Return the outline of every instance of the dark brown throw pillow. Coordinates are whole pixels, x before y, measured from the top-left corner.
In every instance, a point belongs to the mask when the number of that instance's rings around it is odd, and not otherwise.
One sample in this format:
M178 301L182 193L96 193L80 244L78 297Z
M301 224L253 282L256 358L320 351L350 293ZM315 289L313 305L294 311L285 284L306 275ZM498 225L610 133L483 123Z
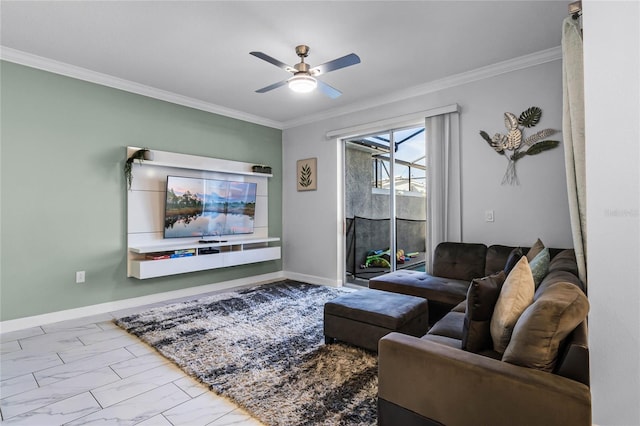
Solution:
M545 247L544 243L538 238L534 244L528 251L526 255L528 262L531 262Z
M475 353L492 348L492 339L490 329L491 320L495 305L498 298L507 275L503 270L487 277L473 279L468 290L467 297L467 307L463 324L462 349Z
M515 247L510 253L506 263L504 269L505 274L508 275L514 267L524 254L521 247Z

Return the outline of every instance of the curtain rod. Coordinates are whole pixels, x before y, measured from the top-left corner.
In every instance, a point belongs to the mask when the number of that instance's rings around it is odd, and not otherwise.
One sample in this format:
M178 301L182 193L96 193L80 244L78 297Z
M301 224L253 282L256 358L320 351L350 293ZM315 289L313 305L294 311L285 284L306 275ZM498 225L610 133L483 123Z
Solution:
M326 133L326 138L329 140L337 138L344 138L373 133L378 132L386 131L420 123L424 123L425 118L448 113L460 112L460 108L457 103L424 111L412 113L398 117L376 121L377 122L368 123L330 131Z

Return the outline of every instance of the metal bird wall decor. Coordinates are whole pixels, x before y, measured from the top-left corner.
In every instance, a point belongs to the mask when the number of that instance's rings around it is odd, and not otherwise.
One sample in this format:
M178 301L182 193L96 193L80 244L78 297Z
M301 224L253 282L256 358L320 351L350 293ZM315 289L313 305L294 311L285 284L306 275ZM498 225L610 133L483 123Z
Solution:
M507 132L506 134L495 133L492 138L485 131L481 130L480 134L485 141L500 155L504 155L508 161L508 165L501 184L519 185L519 181L517 175L515 166L517 161L528 155L536 155L540 153L554 148L559 145L559 141L555 140L547 140L546 138L558 132L553 129L544 129L524 138L523 133L524 128L531 128L538 124L542 115L542 111L539 107L533 106L521 113L519 117L509 112L504 112L504 121ZM508 151L512 152L510 155Z

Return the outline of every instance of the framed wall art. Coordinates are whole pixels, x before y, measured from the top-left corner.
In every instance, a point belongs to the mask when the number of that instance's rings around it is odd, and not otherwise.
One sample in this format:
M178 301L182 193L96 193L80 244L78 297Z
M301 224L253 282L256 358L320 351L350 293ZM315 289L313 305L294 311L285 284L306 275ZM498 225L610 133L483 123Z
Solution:
M307 159L297 160L297 191L308 191L317 190L317 158L311 158Z

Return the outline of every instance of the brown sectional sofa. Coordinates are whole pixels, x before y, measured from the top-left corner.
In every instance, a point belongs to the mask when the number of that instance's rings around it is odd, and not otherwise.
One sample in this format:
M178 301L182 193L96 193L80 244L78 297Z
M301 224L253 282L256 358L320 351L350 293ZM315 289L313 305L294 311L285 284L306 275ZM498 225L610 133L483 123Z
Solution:
M492 245L488 247L484 244L470 243L458 243L446 242L438 245L434 253L433 268L433 274L409 270L400 270L373 278L369 280L369 288L411 295L426 298L429 302L429 323L433 324L466 298L471 279L487 276L503 269L511 252L515 247L500 245ZM552 258L562 250L558 249L549 249ZM577 267L574 259L573 271L577 276ZM530 248L526 247L522 249L525 252Z
M463 331L465 319L467 291L472 279L492 274L504 268L513 247L458 243L442 243L436 250L434 257L434 276L419 272L399 271L381 276L369 281L372 288L428 298L432 327L426 335L420 338L392 332L379 341L379 365L378 424L383 425L536 425L591 425L591 398L589 386L589 361L586 318L560 343L555 367L549 372L501 361L501 355L489 349L475 353L462 349ZM560 286L574 285L584 292L583 285L577 276L577 267L573 250L552 249L549 270L535 292L534 301ZM437 311L431 318L432 309Z

